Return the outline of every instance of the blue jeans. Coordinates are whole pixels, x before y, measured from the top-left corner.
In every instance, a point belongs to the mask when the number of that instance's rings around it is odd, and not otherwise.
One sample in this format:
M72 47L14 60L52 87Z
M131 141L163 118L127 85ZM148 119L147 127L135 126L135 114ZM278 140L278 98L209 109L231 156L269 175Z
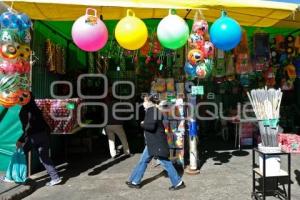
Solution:
M136 184L140 184L147 167L148 163L152 160L153 156L150 156L148 151L147 146L146 146L144 150L138 163L132 172L130 178L129 176L129 181L132 182ZM171 161L167 159L164 159L158 158L162 167L168 172L168 176L169 176L172 186L176 186L181 182L181 178L178 174Z

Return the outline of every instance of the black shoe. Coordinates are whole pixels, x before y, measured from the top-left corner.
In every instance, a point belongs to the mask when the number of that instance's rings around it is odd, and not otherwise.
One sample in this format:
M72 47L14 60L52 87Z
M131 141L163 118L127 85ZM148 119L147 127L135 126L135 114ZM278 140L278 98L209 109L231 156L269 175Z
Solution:
M177 186L173 186L168 189L172 191L173 191L182 189L186 187L183 181L182 182L181 184Z
M126 181L125 184L126 182L126 186L127 184L129 188L131 188L140 189L141 187L141 185L139 184L133 184L132 182Z

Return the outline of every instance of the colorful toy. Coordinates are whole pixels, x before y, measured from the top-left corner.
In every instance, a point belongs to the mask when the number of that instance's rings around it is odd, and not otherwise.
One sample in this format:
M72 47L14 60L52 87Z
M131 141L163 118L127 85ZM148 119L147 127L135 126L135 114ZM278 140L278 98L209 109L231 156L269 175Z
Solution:
M214 53L214 45L209 41L205 41L204 48L205 57L207 58L209 57L213 57Z
M214 45L217 48L226 51L230 50L236 47L239 43L241 39L242 33L241 28L237 21L227 16L227 13L224 11L222 11L222 16L214 22L210 29L210 33L211 41Z
M19 44L15 43L8 43L1 45L0 52L0 56L5 59L14 59L18 57L19 56L18 47L19 49Z
M172 14L170 9L169 14L169 15L162 19L159 24L157 28L157 35L160 42L165 48L173 49L177 49L180 48L185 45L189 37L189 28L187 24L184 19L175 14Z
M18 96L19 94L15 92L11 91L2 91L4 92L0 92L0 105L4 106L4 107L8 108L15 105L19 103L19 96Z
M85 51L91 52L96 51L104 47L108 39L108 31L105 25L97 16L97 12L96 10L91 8L87 8L86 10L86 14L77 19L74 23L72 27L72 38L75 44L81 49ZM89 11L93 11L95 15L92 15L88 14Z
M198 49L202 49L204 45L205 41L203 36L196 33L192 33L191 35L190 33L190 36L188 40L189 44L189 47L193 49L195 48Z
M204 54L201 50L195 49L193 49L189 51L188 56L188 62L192 65L196 65L200 63L200 62L204 60Z
M17 24L18 19L16 13L14 13L10 11L6 12L5 12L0 15L0 24L2 28L4 28L17 29L18 27L18 22Z
M29 60L31 53L30 47L26 44L30 44L30 38L31 40L29 29L32 26L31 21L28 16L24 14L20 14L9 11L4 13L0 17L0 22L1 26L0 35L0 99L0 105L8 108L17 104L24 105L28 103L30 99L29 84L29 79L27 74L30 72L30 63L25 60Z
M136 17L134 12L131 9L127 10L127 16L121 19L118 23L115 29L115 37L120 46L126 49L132 50L136 50L140 48L144 45L147 40L148 36L148 31L146 26L144 22L140 19Z
M284 71L289 79L293 81L296 79L296 70L295 66L291 63L289 64L288 65L284 67Z
M0 73L8 74L19 73L19 74L28 73L30 72L30 66L29 62L22 60L18 60L17 62L13 63L9 62L11 61L3 60L4 61L0 62Z
M31 99L31 95L29 91L27 90L19 90L18 92L17 90L19 100L18 104L23 105L27 105L25 104L29 103L30 99Z
M194 77L196 76L196 67L192 66L189 62L186 62L184 68L185 71L189 76Z
M29 16L23 13L20 13L16 15L17 19L17 22L19 30L23 30L30 29L32 25L32 23L29 17L27 17Z
M19 32L19 38L22 43L25 43L29 45L31 40L31 35L29 30L23 30Z
M206 63L200 63L196 68L196 73L199 78L205 78L206 74L207 74L206 69L207 68L205 64Z
M264 73L264 77L266 84L266 86L270 87L274 87L276 83L274 70L273 67L269 67L268 70L267 69Z
M29 46L27 45L18 45L17 47L19 58L26 60L29 60L31 54L31 50Z
M206 20L198 20L194 22L192 27L192 31L195 33L200 34L198 35L203 35L207 33L208 31L208 24Z
M17 32L15 30L9 29L2 29L0 32L0 41L2 44L5 43L10 43L17 42Z

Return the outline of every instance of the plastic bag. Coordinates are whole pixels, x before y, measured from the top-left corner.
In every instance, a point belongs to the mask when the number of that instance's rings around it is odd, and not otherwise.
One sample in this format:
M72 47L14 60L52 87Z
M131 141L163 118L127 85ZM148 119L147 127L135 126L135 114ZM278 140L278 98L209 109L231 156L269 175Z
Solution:
M9 164L6 172L5 179L9 181L13 181L18 183L22 183L26 181L27 179L27 166L25 154L23 150L24 149L18 148L14 154L12 156L11 160Z

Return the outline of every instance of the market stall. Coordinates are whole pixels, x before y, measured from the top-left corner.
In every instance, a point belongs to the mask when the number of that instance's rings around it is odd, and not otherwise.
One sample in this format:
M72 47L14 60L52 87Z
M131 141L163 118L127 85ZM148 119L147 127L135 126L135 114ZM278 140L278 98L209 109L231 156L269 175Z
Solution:
M296 91L292 86L297 77L299 46L299 33L297 29L300 25L298 4L264 1L174 1L97 1L87 2L77 1L16 1L4 1L18 11L26 13L34 20L34 24L32 48L34 52L32 59L32 88L39 98L43 99L51 97L49 89L53 81L66 80L75 85L77 78L82 73L105 73L110 81L124 80L131 81L136 84L136 97L145 92L150 92L152 82L166 82L160 84L162 88L152 88L152 92L162 93L162 99L174 104L178 103L178 94L183 93L184 102L189 102L188 97L198 97L198 102L211 101L224 104L224 109L228 112L235 107L238 102L245 102L247 90L267 85L285 88L286 91ZM97 16L101 15L108 32L107 39L100 48L92 53L80 50L72 32L73 21L85 14L87 6L96 8ZM212 27L212 22L219 18L222 10L226 10L227 16L238 21L244 29L241 42L228 49L222 48L215 50L212 31L208 32L208 26ZM131 8L137 18L142 18L145 24L147 35L145 41L137 47L126 46L116 35L117 31L118 21L128 15L127 8ZM171 8L176 10L176 15L188 26L187 34L183 31L184 42L166 43L161 39L157 30L160 23L160 18L165 18ZM168 137L175 140L169 140L170 147L174 149L179 162L184 165L183 155L184 143L183 139L189 135L179 119L175 125L170 118L166 125L167 134L174 133ZM190 36L190 31L197 20L208 21L205 34L196 32ZM84 85L86 91L92 93L101 87L101 81L91 81ZM213 129L202 120L198 122L198 132L203 135ZM57 94L66 95L70 90L63 86L56 89ZM195 87L188 90L180 91L188 79ZM118 91L125 95L131 90L123 86ZM10 140L10 148L4 148L13 152L14 141ZM206 55L201 58L202 47L207 47ZM186 110L180 114L182 118L186 113L194 111ZM186 126L191 122L185 120ZM72 97L78 97L75 92ZM185 46L188 39L190 43ZM197 18L197 12L201 13Z

